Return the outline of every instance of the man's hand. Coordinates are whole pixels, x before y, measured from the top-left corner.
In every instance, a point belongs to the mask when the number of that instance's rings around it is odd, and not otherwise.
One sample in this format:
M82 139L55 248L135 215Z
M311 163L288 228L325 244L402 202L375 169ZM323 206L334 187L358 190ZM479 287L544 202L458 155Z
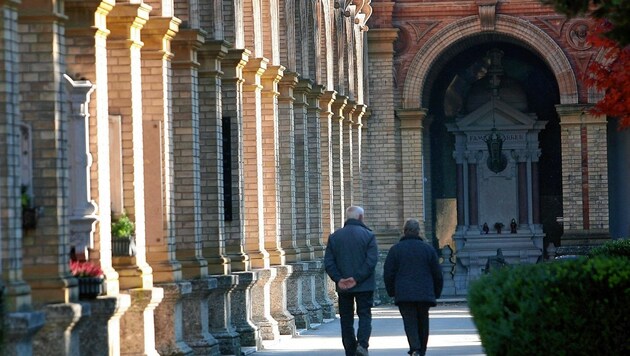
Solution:
M343 290L345 290L353 288L357 284L353 277L348 277L350 278L344 278L340 279L338 283L338 287Z

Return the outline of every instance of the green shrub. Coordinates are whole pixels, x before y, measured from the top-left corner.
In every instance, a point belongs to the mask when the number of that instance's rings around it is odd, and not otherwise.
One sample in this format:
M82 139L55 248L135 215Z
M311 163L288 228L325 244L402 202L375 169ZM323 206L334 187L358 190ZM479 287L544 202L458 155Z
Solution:
M126 238L134 235L135 231L135 226L133 222L129 218L125 213L112 223L111 232L113 237L118 238Z
M468 298L470 310L487 355L621 355L630 353L630 263L623 257L596 257L591 259L583 258L532 265L517 265L497 270L471 283Z
M630 258L630 239L620 239L607 242L600 246L594 248L589 251L589 257L602 256L618 256L623 257Z

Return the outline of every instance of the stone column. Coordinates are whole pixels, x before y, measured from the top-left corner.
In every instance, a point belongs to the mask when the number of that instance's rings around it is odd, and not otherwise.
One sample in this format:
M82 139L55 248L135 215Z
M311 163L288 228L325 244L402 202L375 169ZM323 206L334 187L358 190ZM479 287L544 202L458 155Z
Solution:
M172 42L172 49L174 56L172 61L173 79L173 151L174 181L179 183L174 185L174 213L177 218L175 222L176 245L176 258L181 264L182 278L191 279L207 276L207 262L202 255L202 231L200 157L200 92L199 73L200 61L199 51L204 42L203 34L200 30L182 29Z
M278 95L278 83L282 79L285 67L281 66L272 66L268 65L261 78L262 89L261 96L261 113L262 163L263 167L262 176L262 199L260 203L264 209L262 210L264 225L264 248L269 254L269 262L273 265L280 265L285 263L285 251L281 248L280 233L280 219L282 213L293 210L293 206L280 206L279 189L287 189L279 174L279 165L284 174L287 166L286 162L279 162L279 158L286 159L287 155L293 159L293 154L288 155L285 147L280 151L280 141L278 133ZM293 120L292 109L289 120ZM290 195L290 191L283 194ZM282 203L286 203L283 199Z
M470 162L469 160L468 167L468 202L469 222L469 226L473 227L479 226L478 198L477 177L477 162Z
M110 114L121 115L122 150L120 159L122 160L123 206L126 212L135 221L136 257L114 257L113 264L119 274L120 289L131 294L131 306L121 319L121 353L142 353L148 355L156 355L153 311L163 297L163 289L153 287L153 277L152 270L147 263L147 251L145 209L145 192L143 112L141 49L143 43L140 39L140 32L148 20L151 7L145 4L136 4L125 3L114 6L107 19L108 28L111 32L107 42L109 103Z
M332 152L332 187L333 191L332 195L333 215L333 226L331 232L343 226L345 219L345 210L344 173L344 134L344 111L349 99L345 96L337 95L335 100L332 104L332 109L333 113L332 118L331 132Z
M309 263L309 271L313 271L315 287L315 295L316 301L320 308L321 308L321 314L324 319L334 319L336 314L335 310L334 301L336 297L335 284L327 275L323 261L314 261ZM318 315L319 315L320 311L317 311Z
M231 194L225 201L231 206L226 206L225 223L225 252L229 262L225 267L223 273L228 273L232 269L239 271L250 269L250 259L245 253L244 222L244 200L243 187L244 183L243 156L244 141L243 130L243 69L249 59L250 51L242 49L230 49L222 63L224 73L222 81L223 98L222 96L223 116L225 121L224 130L225 137L229 144L226 148L226 157L224 164L229 173L224 176L231 179L226 184L226 194ZM208 257L204 251L204 256Z
M252 320L259 329L260 337L264 340L277 340L280 334L277 321L271 316L271 286L277 275L277 270L274 268L256 270L257 278L251 289L251 304L247 305L251 307L252 313Z
M305 145L304 134L305 136L304 123L305 108L301 107L299 112L303 114L301 120L297 113L298 109L294 109L294 102L297 98L293 96L298 82L297 73L289 72L284 72L282 79L278 84L279 93L278 102L278 163L279 167L278 176L278 209L280 246L284 252L284 257L287 262L300 261L300 250L298 246L298 239L303 240L308 226L306 222L308 215L305 204L305 177L308 173L304 168Z
M245 240L245 251L249 257L252 268L269 268L269 254L265 248L265 229L270 227L266 225L263 189L265 168L263 150L263 140L267 139L266 145L274 145L276 141L272 138L263 138L262 98L261 94L262 90L261 78L267 67L267 60L263 58L257 58L249 60L243 71L243 76L245 80L243 87L243 191L244 198L243 215L243 224ZM275 218L275 205L270 208ZM274 173L270 172L274 178Z
M19 53L20 34L18 30L18 9L20 1L0 0L0 65L3 69L0 79L5 87L15 89L4 90L0 98L0 157L4 157L0 161L0 273L2 277L0 284L0 305L3 314L4 350L8 355L32 354L32 337L44 324L44 312L32 312L31 288L22 280L23 261L21 257L23 241L23 233L21 217L20 185L29 184L30 176L21 171L21 144L31 142L29 126L21 125L20 104L20 92L16 89L20 86Z
M182 326L181 304L183 296L191 292L191 284L182 281L181 266L175 255L175 239L173 147L172 79L171 60L173 56L170 45L179 28L180 19L168 17L151 17L142 30L142 39L144 46L142 50L143 116L144 166L145 175L144 186L145 194L147 261L153 269L154 283L163 288L164 298L156 309L155 317L156 349L161 354L192 354L192 349L186 345L182 337Z
M92 161L91 178L92 188L90 192L91 198L98 203L100 207L112 207L112 197L117 190L111 186L122 186L122 180L112 175L112 170L110 159L110 139L114 139L119 133L110 133L109 99L109 90L107 41L110 31L107 27L108 23L107 18L114 6L114 1L88 0L65 0L65 6L66 14L69 19L68 23L73 24L66 29L66 41L68 46L75 49L67 53L68 73L80 73L81 77L88 78L94 83L98 83L98 89L92 92L86 108L90 116L89 125L89 153ZM93 238L93 249L99 252L99 262L106 279L105 283L108 295L116 295L119 289L118 274L114 269L111 253L111 212L121 213L121 211L107 208L96 210L98 219L97 230ZM109 324L115 329L119 327L117 321ZM120 156L114 158L120 161Z
M323 263L319 260L308 262L308 268L303 272L302 285L302 301L309 316L310 323L320 324L323 320L323 314L321 305L319 305L317 298L319 293L327 294L327 291L323 292L316 283L317 281L317 276L321 271Z
M6 238L17 245L6 244L10 262L6 265L15 265L15 270L4 271L5 275L11 272L18 274L12 282L20 283L19 277L21 271L31 288L33 305L65 303L76 300L78 295L77 282L69 274L68 223L69 192L68 179L68 150L67 141L69 118L64 87L65 59L64 25L65 19L62 6L56 1L40 1L35 5L22 2L19 12L19 32L7 32L7 36L20 43L21 56L16 52L7 54L21 63L12 68L22 75L10 80L17 85L8 91L19 91L22 95L17 99L9 120L16 126L21 112L22 123L30 128L31 140L30 145L32 162L24 162L32 168L32 178L26 190L39 216L35 229L16 231L22 226L14 226L18 221L2 218L6 222L9 234ZM10 216L19 212L19 187L12 184L10 189L5 189L17 176L7 176L12 181L4 182L3 201L15 209L7 212ZM7 286L10 300L22 299L18 295L28 294L28 290L11 283ZM6 147L2 147L9 156L6 165L16 164L8 160L18 158ZM17 134L15 126L6 133ZM18 136L13 136L8 140L17 143ZM9 21L6 28L17 28ZM19 303L29 303L27 298ZM15 48L12 43L8 43L11 49ZM24 265L20 272L20 261Z
M403 219L412 218L416 218L422 223L421 231L424 231L424 221L426 218L424 210L424 194L423 147L423 121L426 116L426 110L418 109L400 109L396 111L400 121L402 153L402 175Z
M309 83L311 89L307 94L308 107L307 110L308 148L309 196L310 233L308 237L310 247L308 252L302 254L302 260L308 260L322 257L324 248L323 237L327 237L330 232L329 226L324 233L324 228L323 217L326 212L327 222L328 224L330 195L328 187L328 173L324 174L322 169L326 167L326 172L329 172L328 167L329 162L327 153L322 157L322 144L321 127L324 119L320 117L322 110L320 106L320 100L324 92L322 86L313 86ZM324 194L324 177L326 177L326 194ZM329 101L324 100L327 106ZM326 160L324 165L323 161L324 157ZM328 118L325 123L329 123Z
M599 244L609 238L609 222L608 209L600 209L608 205L608 198L607 127L606 116L593 116L588 112L589 106L583 105L557 105L556 110L560 116L562 148L563 218L564 234L561 238L561 246L576 245L588 246Z
M311 257L312 249L310 237L314 230L311 226L314 218L311 204L317 204L317 202L311 200L312 188L311 183L311 179L313 175L312 169L310 136L311 132L309 113L309 109L308 96L312 89L312 82L308 80L300 79L292 92L295 99L294 106L295 157L296 195L296 247L299 254L300 255L291 260L287 251L287 262L300 261Z

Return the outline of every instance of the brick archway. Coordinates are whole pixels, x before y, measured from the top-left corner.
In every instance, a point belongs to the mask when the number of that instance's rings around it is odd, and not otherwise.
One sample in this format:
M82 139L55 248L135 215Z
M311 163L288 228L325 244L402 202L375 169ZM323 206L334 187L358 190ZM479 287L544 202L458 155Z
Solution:
M562 49L542 30L528 22L512 16L498 15L496 19L495 34L499 34L511 39L531 49L544 60L554 75L558 84L561 104L574 104L578 102L577 82L571 66ZM474 36L488 34L488 31L481 31L478 16L471 16L450 24L441 30L431 38L427 42L416 54L411 64L404 84L402 105L404 109L421 108L426 101L423 97L424 89L431 70L436 62L453 44Z

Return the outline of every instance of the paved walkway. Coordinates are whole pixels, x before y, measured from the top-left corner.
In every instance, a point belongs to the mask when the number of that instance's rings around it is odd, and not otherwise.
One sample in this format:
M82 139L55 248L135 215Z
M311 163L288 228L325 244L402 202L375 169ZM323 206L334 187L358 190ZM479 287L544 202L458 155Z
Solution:
M462 303L446 303L430 309L430 333L427 356L447 355L452 356L460 356L485 355L478 334L466 305ZM294 355L307 356L344 356L340 333L339 318L320 325L317 329L301 331L298 336L291 338L282 338L278 341L264 343L264 350L253 353L252 356ZM371 356L407 356L408 346L399 312L395 306L380 306L373 308L373 328L369 350Z

